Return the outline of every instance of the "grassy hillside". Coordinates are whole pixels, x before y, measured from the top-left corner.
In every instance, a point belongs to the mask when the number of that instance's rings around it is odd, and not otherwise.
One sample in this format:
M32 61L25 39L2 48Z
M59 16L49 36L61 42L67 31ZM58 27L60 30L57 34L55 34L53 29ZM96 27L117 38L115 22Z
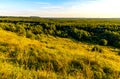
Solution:
M18 35L14 33L3 30L0 30L0 78L3 79L7 78L8 79L94 79L118 79L120 76L120 69L119 65L120 65L119 49L108 47L102 46L98 46L90 44L78 42L74 40L72 40L65 38L54 37L49 35L48 36L44 35L41 35L41 39L39 41L35 40L32 40ZM97 47L100 50L95 50L93 49Z
M57 19L29 18L13 17L15 18L9 17L3 17L1 18L0 19L0 52L0 79L119 79L120 77L120 30L119 19Z

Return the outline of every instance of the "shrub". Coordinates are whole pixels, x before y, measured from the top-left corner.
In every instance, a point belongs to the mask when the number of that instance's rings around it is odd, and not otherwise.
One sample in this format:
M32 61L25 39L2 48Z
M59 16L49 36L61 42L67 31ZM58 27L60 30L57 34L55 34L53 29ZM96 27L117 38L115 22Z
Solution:
M91 51L96 52L94 51L102 53L103 51L100 47L96 46L94 46Z
M82 30L74 29L73 32L74 33L73 38L77 39L78 40L89 40L87 39L91 36L90 33L84 30Z
M40 40L41 38L40 34L37 34L35 37L36 40Z
M82 71L84 67L82 62L77 60L72 60L69 64L70 66L69 71L70 69L69 73L76 72L76 70L81 71Z
M35 36L31 31L27 31L26 33L26 37L29 38L34 39L35 37Z
M4 46L0 46L0 52L3 52L4 53L8 51L8 48Z
M119 57L120 55L120 50L118 53Z
M35 34L39 34L43 33L43 29L42 26L38 25L34 27L30 30Z
M26 32L24 28L25 27L23 27L19 25L17 26L16 27L16 31L19 36L26 36Z
M115 41L114 44L114 46L120 48L120 41Z
M10 24L6 24L4 27L4 30L10 31L14 32L16 29L15 25L11 23Z
M102 45L106 46L108 43L109 42L105 39L101 39L99 43L101 45Z

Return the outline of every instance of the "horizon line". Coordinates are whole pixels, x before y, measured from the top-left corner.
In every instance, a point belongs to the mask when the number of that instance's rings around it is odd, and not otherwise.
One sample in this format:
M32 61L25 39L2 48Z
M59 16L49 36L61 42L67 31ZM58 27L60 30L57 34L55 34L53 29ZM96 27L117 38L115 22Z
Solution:
M95 19L120 19L120 17L60 17L48 16L0 16L0 18L3 17L19 17L23 18L21 17L25 18L23 17L34 18L76 18L80 19L78 18L83 19L81 18L85 19L83 18L88 19L86 18L90 19L88 18Z

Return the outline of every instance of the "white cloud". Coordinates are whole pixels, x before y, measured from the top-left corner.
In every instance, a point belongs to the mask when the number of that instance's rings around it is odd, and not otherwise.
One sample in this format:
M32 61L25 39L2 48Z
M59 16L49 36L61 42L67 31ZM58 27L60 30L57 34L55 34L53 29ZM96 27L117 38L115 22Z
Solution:
M24 16L22 15L33 16L31 15L40 16L55 17L95 17L99 18L99 17L103 18L114 17L119 17L120 19L120 9L119 9L120 7L119 2L120 4L120 0L91 0L84 2L78 1L80 0L76 0L73 3L73 1L71 2L67 2L60 5L54 5L49 3L43 2L35 2L33 7L32 8L28 8L15 10L15 8L13 9L8 9L10 8L4 9L0 9L0 14L5 15L20 15Z
M51 5L44 7L41 8L45 9L44 15L48 14L46 15L51 16L56 16L60 17L58 16L62 17L60 16L67 17L95 17L100 18L98 17L103 18L105 17L106 18L112 17L110 18L115 17L120 17L120 9L119 9L120 7L119 2L120 4L120 0L91 0L93 1L88 1L84 3L82 3L79 1L72 2L66 3L62 4L64 5L59 6L55 6Z
M50 5L50 3L44 2L35 2L32 4L41 5Z
M97 1L93 1L86 4L83 4L79 6L76 7L80 9L76 9L80 11L78 12L84 15L82 16L95 17L120 17L119 13L120 15L120 8L119 10L120 6L119 4L120 2L119 0L95 0Z

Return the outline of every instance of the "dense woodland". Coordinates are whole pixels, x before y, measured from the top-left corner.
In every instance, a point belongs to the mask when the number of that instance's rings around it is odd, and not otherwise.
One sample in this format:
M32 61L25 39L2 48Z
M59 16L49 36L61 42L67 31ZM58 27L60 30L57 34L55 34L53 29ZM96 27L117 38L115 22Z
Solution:
M0 79L119 79L120 77L120 66L119 68L120 62L120 19L111 18L107 19L105 18L71 18L51 18L29 17L0 17Z
M78 19L73 18L69 19L61 18L38 18L30 17L32 18L27 17L25 18L21 17L15 18L3 17L1 18L0 19L0 28L9 31L14 32L21 36L25 36L25 37L39 40L41 34L51 35L56 37L69 38L74 39L78 41L81 41L96 44L111 46L120 48L120 24L119 19Z

